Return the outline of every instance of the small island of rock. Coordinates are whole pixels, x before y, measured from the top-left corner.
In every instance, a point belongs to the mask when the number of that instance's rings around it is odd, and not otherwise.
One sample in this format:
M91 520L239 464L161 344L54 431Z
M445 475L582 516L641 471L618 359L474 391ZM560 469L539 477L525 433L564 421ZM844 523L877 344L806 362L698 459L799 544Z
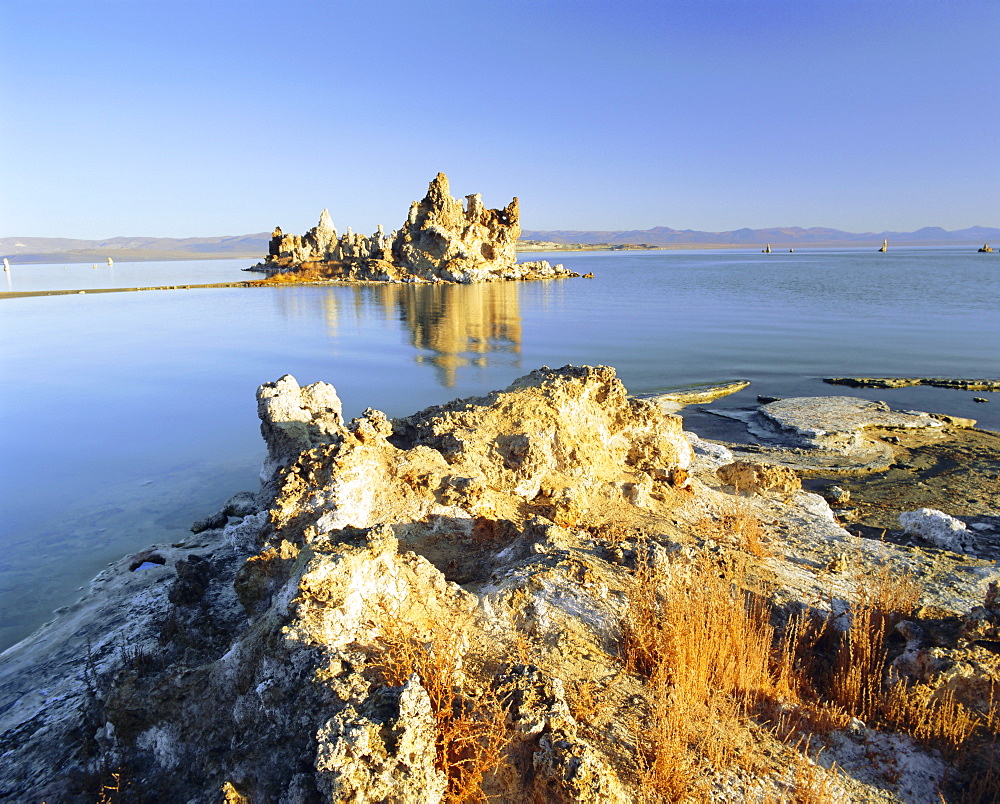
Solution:
M272 281L313 281L322 280L400 282L444 282L468 284L476 282L541 279L580 276L558 265L553 266L545 261L516 263L516 246L520 233L518 200L516 196L505 209L486 209L479 194L468 195L466 205L451 196L447 176L438 172L423 200L412 202L407 220L400 229L387 235L380 224L374 235L366 236L348 230L344 235L338 233L327 210L323 210L318 224L303 236L286 234L278 227L273 232L267 259L249 269L268 273Z

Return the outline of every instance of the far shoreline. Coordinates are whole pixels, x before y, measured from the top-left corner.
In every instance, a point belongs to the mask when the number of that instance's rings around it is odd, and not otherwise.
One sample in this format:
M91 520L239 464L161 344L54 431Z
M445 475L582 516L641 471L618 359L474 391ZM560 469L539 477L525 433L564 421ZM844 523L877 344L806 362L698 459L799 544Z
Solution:
M588 244L548 242L533 244L529 240L518 243L517 254L576 252L630 252L694 250L762 250L770 244L773 254L819 250L879 250L880 242L864 243L822 242L798 243L794 242L748 243L679 243L661 244L630 243L620 244L604 243ZM109 257L122 263L149 262L178 262L220 260L246 260L259 261L265 258L259 253L238 253L234 254L148 251L133 253L112 250L107 252L67 253L56 252L18 255L6 255L12 267L34 265L83 264L106 261ZM981 243L944 241L890 243L889 251L917 248L940 248L945 247L978 249Z

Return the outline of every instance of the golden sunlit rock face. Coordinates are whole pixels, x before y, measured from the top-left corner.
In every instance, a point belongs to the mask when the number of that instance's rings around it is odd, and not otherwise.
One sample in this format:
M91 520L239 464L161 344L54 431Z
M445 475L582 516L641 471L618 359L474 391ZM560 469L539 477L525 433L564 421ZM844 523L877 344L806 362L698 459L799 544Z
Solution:
M315 281L320 280L400 282L447 282L464 284L508 280L523 280L578 276L560 265L552 266L543 261L516 264L516 247L520 232L518 199L514 198L504 209L486 209L479 194L467 195L465 204L451 196L447 176L438 172L424 198L411 204L407 219L399 229L387 235L380 224L375 234L367 236L347 230L343 235L338 234L328 211L323 210L318 224L302 236L286 234L278 227L272 233L267 260L254 268L273 274L271 280Z

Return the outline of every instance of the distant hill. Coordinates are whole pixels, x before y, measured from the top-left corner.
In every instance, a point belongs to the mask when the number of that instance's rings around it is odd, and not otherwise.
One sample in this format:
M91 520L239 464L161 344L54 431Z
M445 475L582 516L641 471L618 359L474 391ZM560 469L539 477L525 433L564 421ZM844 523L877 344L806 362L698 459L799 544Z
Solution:
M754 229L746 228L722 232L679 230L661 226L645 230L588 231L568 230L522 230L521 240L542 241L547 244L607 245L646 244L652 246L754 246L769 243L774 247L879 245L884 238L892 245L908 244L921 245L981 245L987 242L1000 243L1000 229L979 226L949 232L939 227L926 227L913 232L852 233L823 227L804 228L798 227ZM262 232L248 235L196 238L118 237L103 240L23 237L0 238L0 255L15 263L102 262L108 257L118 261L140 261L233 258L259 259L266 255L271 233Z
M661 226L644 230L589 231L561 230L552 231L522 230L522 239L569 244L646 244L658 246L703 245L759 245L770 243L774 246L816 245L821 246L879 245L884 238L895 244L947 245L952 244L981 244L991 241L1000 242L1000 229L978 226L949 232L939 227L926 227L913 232L854 233L822 227L803 228L799 227L752 229L746 228L722 232L710 232L691 230L678 230Z
M0 257L6 257L13 263L85 262L104 261L108 257L120 261L139 261L232 258L262 258L267 254L270 232L247 235L195 238L119 237L103 240L90 240L58 238L12 237L0 238Z

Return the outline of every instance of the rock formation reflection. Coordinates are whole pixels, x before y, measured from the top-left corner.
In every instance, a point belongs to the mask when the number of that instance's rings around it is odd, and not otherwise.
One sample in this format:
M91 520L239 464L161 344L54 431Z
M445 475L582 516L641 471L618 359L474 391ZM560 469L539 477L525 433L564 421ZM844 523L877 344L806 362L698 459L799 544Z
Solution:
M301 287L285 289L275 296L277 306L283 317L295 319L318 319L324 322L329 336L333 339L337 337L341 319L340 305L346 300L343 295L333 292L315 293L312 288ZM357 317L362 318L361 311L355 310Z
M491 352L519 356L521 347L521 323L518 294L519 286L513 283L497 282L468 285L437 284L433 285L385 285L380 287L387 310L391 304L397 309L401 320L409 329L412 346L424 353L417 353L417 362L430 362L437 370L439 382L447 387L455 386L457 369L469 365L487 365Z
M519 294L524 290L519 283L496 282L466 285L450 284L395 284L381 283L327 287L305 286L278 289L276 302L284 317L324 322L329 337L336 342L356 330L351 323L377 326L380 321L393 328L398 320L408 334L410 343L416 350L415 361L435 367L438 382L445 387L456 386L458 370L466 366L486 366L498 360L509 360L512 367L520 369L521 325Z

